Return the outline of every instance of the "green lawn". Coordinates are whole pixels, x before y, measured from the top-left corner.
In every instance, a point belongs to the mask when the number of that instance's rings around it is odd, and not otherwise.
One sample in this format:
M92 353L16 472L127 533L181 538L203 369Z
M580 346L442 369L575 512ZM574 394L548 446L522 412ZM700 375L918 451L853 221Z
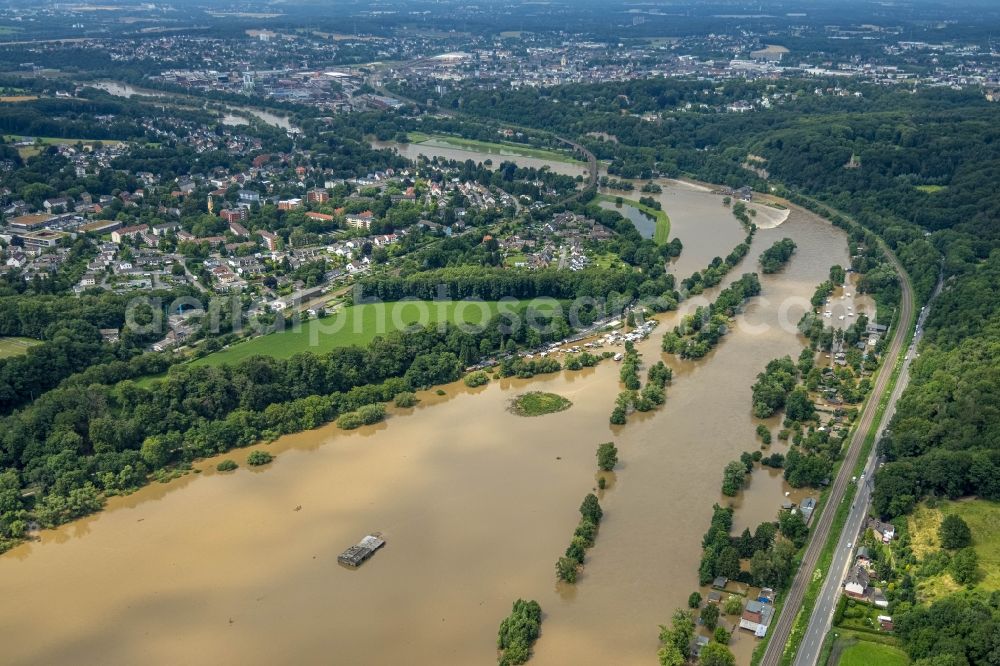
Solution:
M920 559L940 548L937 533L941 521L947 514L958 514L969 525L973 539L973 546L979 559L979 569L982 577L975 587L979 591L990 592L1000 590L1000 503L978 499L968 499L955 501L940 501L934 509L922 504L907 518L913 553ZM963 588L951 578L949 573L945 572L936 576L918 581L919 598L928 601L952 593Z
M525 254L519 252L517 253L513 253L509 255L504 258L504 266L514 267L521 262L526 262L527 258Z
M623 266L623 263L617 255L613 253L604 253L593 255L593 265L599 268L605 269L618 268Z
M654 218L656 223L653 239L656 244L663 245L669 242L670 228L670 221L666 212L662 210L658 210L634 200L614 195L598 195L598 200L606 201L615 204L621 199L623 205L629 205Z
M30 347L41 344L40 341L28 338L18 337L0 337L0 359L22 355L26 353Z
M93 139L79 138L57 137L31 137L33 141L40 142L45 145L72 144L79 142L85 144L91 144L100 142L106 145L116 145L122 142L120 140L108 139ZM5 141L12 142L19 141L25 138L23 135L4 135Z
M288 330L254 338L192 361L193 365L216 365L236 362L254 355L267 355L278 358L287 358L301 352L323 353L337 347L367 344L376 336L405 328L415 323L427 325L443 321L476 325L486 322L500 310L500 303L477 301L400 301L400 302L368 304L348 307L323 319L306 321L298 330ZM550 310L557 305L557 301L550 299L536 299L528 304L540 309ZM522 306L512 302L502 304L504 312L516 311Z
M893 646L863 641L859 641L844 649L836 666L907 666L910 662L908 656L901 650Z
M575 164L583 164L580 160L575 159L570 153L566 153L534 147L524 144L503 141L495 142L490 142L443 135L430 135L418 132L407 132L408 137L411 143L415 144L472 151L477 151L495 154L500 157L507 155L514 156L531 157L550 161Z
M93 144L99 141L105 145L116 145L122 142L117 140L64 138L52 137L31 137L35 142L39 142L43 145L74 145L79 142L85 145ZM39 149L36 145L19 147L18 152L23 160L38 154ZM25 137L16 135L4 135L4 141L11 143L16 142L21 140Z

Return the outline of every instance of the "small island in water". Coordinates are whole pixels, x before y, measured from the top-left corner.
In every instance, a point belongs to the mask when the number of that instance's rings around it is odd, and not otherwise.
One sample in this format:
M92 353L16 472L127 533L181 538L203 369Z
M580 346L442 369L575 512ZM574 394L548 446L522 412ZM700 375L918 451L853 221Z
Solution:
M538 416L563 411L572 406L572 402L568 399L556 394L538 391L533 391L518 396L511 401L510 410L520 416Z

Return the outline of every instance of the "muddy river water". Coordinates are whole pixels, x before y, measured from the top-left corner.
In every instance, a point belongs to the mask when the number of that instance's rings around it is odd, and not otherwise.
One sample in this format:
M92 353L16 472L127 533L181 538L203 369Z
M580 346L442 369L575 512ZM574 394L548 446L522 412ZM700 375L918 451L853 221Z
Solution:
M110 500L104 512L53 531L0 557L0 638L4 663L73 664L198 663L493 664L496 627L518 597L538 599L545 616L532 664L655 664L657 629L696 587L700 542L719 494L723 465L756 446L749 387L768 360L803 348L794 325L832 263L848 264L845 234L799 209L778 227L760 231L748 256L725 282L757 268L758 253L785 235L799 246L783 273L762 277L763 294L750 302L731 332L709 356L695 363L666 358L676 373L665 405L655 412L636 414L622 428L609 426L608 417L619 388L617 363L523 380L502 380L472 390L459 383L420 393L415 409L391 409L387 422L348 433L331 426L279 439L266 447L277 459L260 470L243 466L247 450L229 453L241 466L235 473L215 473L216 458L196 465L205 471ZM665 180L660 198L685 249L672 268L681 278L737 245L744 233L718 196ZM576 587L556 585L553 565L569 542L584 495L595 487L595 448L615 440L622 461L602 499L606 517ZM779 474L756 471L748 489L735 501L737 530L774 517L788 490ZM569 411L536 418L518 418L506 409L511 398L526 390L551 390L574 401ZM388 545L357 571L337 565L336 554L373 530L383 531ZM660 358L660 337L680 316L672 312L640 347L645 365ZM746 664L755 639L741 632L731 647Z

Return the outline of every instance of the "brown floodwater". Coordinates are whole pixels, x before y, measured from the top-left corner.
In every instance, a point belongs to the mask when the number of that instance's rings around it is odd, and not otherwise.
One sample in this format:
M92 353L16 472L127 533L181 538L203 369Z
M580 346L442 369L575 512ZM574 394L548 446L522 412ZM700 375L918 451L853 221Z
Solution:
M725 282L755 268L759 252L784 235L795 239L799 249L781 274L762 277L763 295L751 301L717 348L698 363L665 358L676 371L666 404L655 412L631 415L627 426L611 427L607 419L619 388L617 363L525 380L500 380L472 390L460 383L444 386L445 396L423 391L415 409L390 409L387 422L348 433L327 426L267 444L277 459L264 468L215 473L217 458L197 464L203 472L110 500L104 512L57 529L0 557L0 634L5 664L241 663L492 664L497 626L517 597L538 599L545 615L532 664L648 664L655 659L658 628L696 587L700 544L715 502L734 502L736 529L773 519L788 490L779 474L755 470L748 490L734 500L720 496L722 468L743 451L758 449L749 388L769 358L798 353L804 343L793 328L818 282L825 280L829 265L848 261L844 233L798 209L780 227L759 232L749 255ZM715 195L666 183L661 199L685 248L672 270L685 277L742 240L743 231ZM553 565L570 541L582 498L595 487L595 448L609 439L617 442L621 461L610 488L601 494L606 517L576 587L556 585ZM520 418L507 411L510 399L527 390L551 390L574 401L570 410L542 417ZM388 545L356 571L337 565L336 554L375 529L384 533ZM683 313L671 313L640 348L646 365L660 358L660 337ZM731 646L746 664L755 639L740 632ZM683 305L686 309L712 298L714 290ZM225 455L243 463L247 450Z

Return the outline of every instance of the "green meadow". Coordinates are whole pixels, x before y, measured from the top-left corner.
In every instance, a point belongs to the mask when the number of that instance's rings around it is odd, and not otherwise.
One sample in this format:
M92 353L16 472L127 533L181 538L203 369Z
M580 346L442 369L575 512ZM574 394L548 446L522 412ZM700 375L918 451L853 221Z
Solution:
M552 311L559 303L551 299L537 299L531 302L441 301L406 301L365 304L346 307L326 317L306 321L297 329L291 329L249 339L192 361L193 365L215 365L237 362L253 355L264 355L286 359L300 352L324 353L334 348L353 345L365 345L378 335L383 335L415 325L423 326L445 322L475 326L486 322L499 312L516 312L529 305L543 311Z

